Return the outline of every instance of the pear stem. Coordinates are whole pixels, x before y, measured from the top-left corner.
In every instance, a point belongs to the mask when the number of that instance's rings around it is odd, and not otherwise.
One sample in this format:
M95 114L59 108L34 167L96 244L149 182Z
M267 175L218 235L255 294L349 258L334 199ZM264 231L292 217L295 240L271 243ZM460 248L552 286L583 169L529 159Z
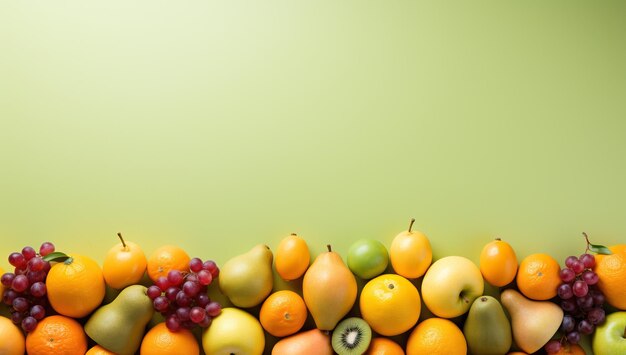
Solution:
M411 232L412 227L415 221L415 218L412 218L410 222L409 229L408 227L408 232Z
M291 233L291 236L297 236L297 234L295 233Z
M332 252L331 247L330 243L329 245L328 243L327 246L328 252Z
M120 232L118 232L117 235L121 241L122 244L125 249L126 247L126 245L124 240Z
M495 239L496 241L500 241L503 240L499 237L496 237Z

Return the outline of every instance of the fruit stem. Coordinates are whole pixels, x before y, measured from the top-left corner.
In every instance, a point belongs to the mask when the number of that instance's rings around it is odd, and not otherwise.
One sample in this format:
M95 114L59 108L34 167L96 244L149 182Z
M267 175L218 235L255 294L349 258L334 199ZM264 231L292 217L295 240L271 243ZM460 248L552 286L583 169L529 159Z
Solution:
M327 246L328 252L332 252L331 247L330 243L329 245L328 243Z
M496 237L495 239L496 241L500 241L503 240L499 237Z
M589 240L588 236L586 232L582 232L582 233L585 238L587 246L586 244L585 254L586 253L589 251L590 244L591 244Z
M297 234L295 233L291 233L291 236L297 236Z
M126 245L124 240L120 232L118 232L117 235L121 241L122 244L125 249L126 247Z
M412 218L410 222L409 229L408 227L408 232L411 232L412 227L415 221L415 218Z

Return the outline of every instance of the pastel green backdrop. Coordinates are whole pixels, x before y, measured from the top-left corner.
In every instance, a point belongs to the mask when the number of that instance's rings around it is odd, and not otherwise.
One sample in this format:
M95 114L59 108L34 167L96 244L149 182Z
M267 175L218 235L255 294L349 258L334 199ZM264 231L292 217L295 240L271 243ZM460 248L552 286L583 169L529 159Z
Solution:
M609 245L626 241L626 108L624 97L626 90L626 3L619 1L432 2L412 1L259 1L255 2L169 1L7 1L0 3L0 255L51 240L60 250L87 254L101 261L120 233L141 244L147 254L162 244L178 244L194 255L223 262L261 242L274 248L283 237L294 231L306 238L315 255L329 242L344 256L350 244L360 238L378 238L387 244L416 217L416 228L430 236L436 257L461 254L477 261L481 246L498 235L512 244L521 258L533 252L547 252L560 259L585 250L581 232L586 231L595 242ZM3 256L0 267L10 266Z

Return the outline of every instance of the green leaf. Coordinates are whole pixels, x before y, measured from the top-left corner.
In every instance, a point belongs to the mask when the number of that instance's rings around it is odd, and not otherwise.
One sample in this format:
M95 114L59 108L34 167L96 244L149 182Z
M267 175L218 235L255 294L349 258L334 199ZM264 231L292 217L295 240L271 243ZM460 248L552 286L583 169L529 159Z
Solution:
M589 247L590 250L595 253L600 254L609 255L613 253L606 247L602 245L600 245L590 244Z
M62 262L68 259L70 257L66 254L61 252L53 252L41 258L45 261L52 262Z

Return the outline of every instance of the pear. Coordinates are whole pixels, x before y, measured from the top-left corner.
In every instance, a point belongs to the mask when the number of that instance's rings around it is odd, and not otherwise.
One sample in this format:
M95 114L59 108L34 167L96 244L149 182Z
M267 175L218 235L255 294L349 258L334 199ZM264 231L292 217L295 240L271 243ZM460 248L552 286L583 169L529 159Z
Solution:
M475 355L499 355L507 353L510 348L512 343L511 326L500 303L494 298L490 296L482 296L473 301L463 328L463 332L467 341L470 352Z
M243 308L248 308L256 306L265 300L270 293L273 287L273 274L272 270L273 254L267 245L259 244L246 253L234 257L227 261L221 268L219 278L219 287L222 292L235 306Z
M318 329L328 331L333 330L339 321L350 311L354 304L357 296L357 285L355 277L343 261L341 257L338 253L332 251L330 245L327 245L328 252L324 252L317 256L315 260L304 275L302 288L305 302L313 318Z
M557 304L547 301L532 301L513 289L508 289L501 293L501 302L511 316L511 321L513 336L516 344L524 351L528 353L533 353L539 350L549 341L559 328L563 319L563 310Z
M147 288L142 285L132 285L123 289L115 299L110 303L101 307L94 312L85 324L84 329L88 336L92 339L99 345L108 350L120 355L133 354L138 350L141 343L146 325L151 319L154 313L152 301L147 295Z

